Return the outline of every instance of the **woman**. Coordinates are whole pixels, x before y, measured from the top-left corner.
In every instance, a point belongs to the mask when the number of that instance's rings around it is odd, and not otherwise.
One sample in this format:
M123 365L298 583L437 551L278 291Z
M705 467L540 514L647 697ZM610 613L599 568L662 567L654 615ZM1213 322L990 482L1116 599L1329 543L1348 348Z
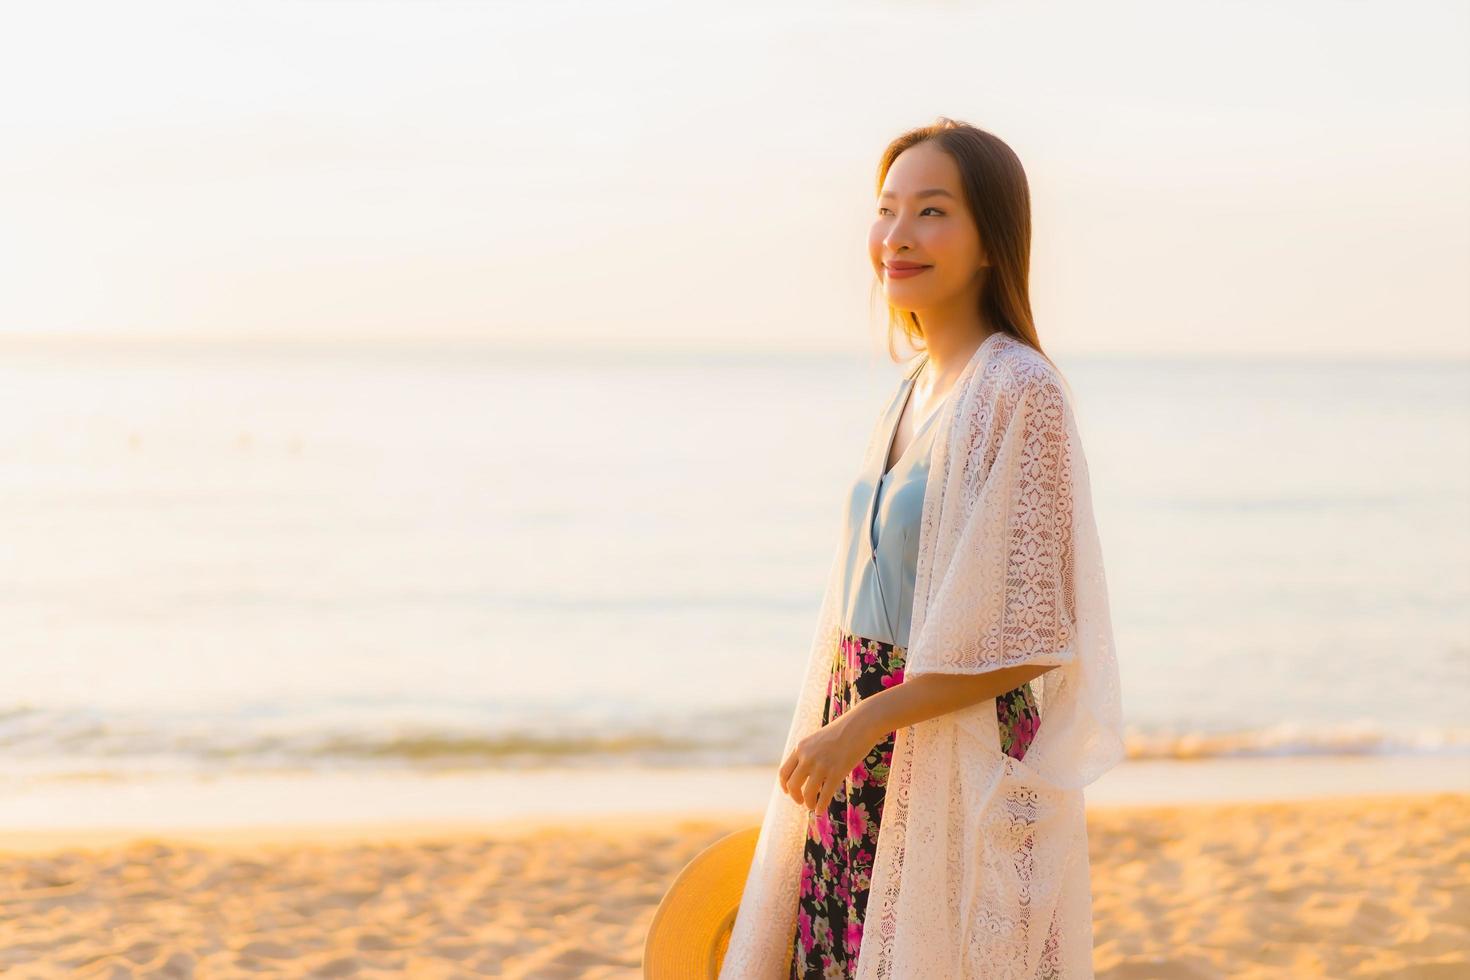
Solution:
M869 252L894 323L922 352L880 419L851 494L792 726L720 974L722 980L833 978L912 980L1091 977L1092 927L1083 789L1124 755L1117 667L1086 469L1065 380L1039 347L1028 300L1030 196L1022 165L1002 140L972 126L943 119L898 137L882 156Z

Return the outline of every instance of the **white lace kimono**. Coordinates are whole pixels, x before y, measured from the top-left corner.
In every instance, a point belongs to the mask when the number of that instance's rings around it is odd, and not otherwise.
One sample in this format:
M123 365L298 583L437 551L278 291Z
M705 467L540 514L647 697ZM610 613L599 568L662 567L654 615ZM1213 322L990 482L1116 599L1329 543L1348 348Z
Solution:
M1093 977L1090 876L1083 788L1120 761L1124 752L1118 676L1104 573L1084 457L1066 383L1043 355L1008 333L987 336L959 378L933 446L923 504L905 679L926 673L976 674L1024 664L1059 665L1032 682L1042 722L1022 761L1001 751L994 698L897 730L856 971L858 980L1073 980ZM719 980L785 980L788 976L808 812L783 792L775 780ZM820 725L827 673L838 635L841 568L833 561L783 758Z

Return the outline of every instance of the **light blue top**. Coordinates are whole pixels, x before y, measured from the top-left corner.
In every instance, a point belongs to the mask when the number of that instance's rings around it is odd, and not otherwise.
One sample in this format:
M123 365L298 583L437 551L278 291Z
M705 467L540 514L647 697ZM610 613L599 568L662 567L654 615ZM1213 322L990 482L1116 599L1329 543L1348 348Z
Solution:
M887 435L864 462L850 493L843 539L846 548L841 613L843 627L847 633L906 647L911 622L920 519L933 439L943 407L933 408L890 471L883 471L916 378L928 355L905 377L879 424Z

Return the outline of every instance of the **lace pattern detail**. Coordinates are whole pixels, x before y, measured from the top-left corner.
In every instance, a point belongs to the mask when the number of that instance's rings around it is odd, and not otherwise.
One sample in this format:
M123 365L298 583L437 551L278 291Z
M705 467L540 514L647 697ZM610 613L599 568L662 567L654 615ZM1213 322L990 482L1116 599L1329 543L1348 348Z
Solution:
M931 654L918 670L973 673L1028 663L1058 665L1072 659L1075 613L1072 560L1073 484L1066 404L1059 379L1038 355L1029 359L997 357L989 361L963 403L950 437L956 453L935 446L930 477L946 485L943 511L938 496L926 494L920 532L934 542L930 561L916 570L917 611L927 610L922 626L916 618L914 630L928 629L923 647ZM944 571L940 581L932 578L935 567Z

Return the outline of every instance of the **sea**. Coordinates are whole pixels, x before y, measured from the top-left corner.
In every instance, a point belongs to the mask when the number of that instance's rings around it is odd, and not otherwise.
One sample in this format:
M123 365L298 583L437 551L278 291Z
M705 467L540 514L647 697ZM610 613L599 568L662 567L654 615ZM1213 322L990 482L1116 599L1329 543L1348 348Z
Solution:
M342 798L342 787L394 787L352 797L351 812L433 815L443 778L479 780L499 802L554 773L585 808L662 773L688 774L683 789L739 784L752 806L779 760L846 496L874 422L897 388L903 367L882 353L308 343L7 345L0 352L0 827L143 821L192 785L215 795L193 817L298 816L295 800ZM1380 771L1428 760L1470 782L1470 361L1295 358L1264 352L1247 356L1053 355L1073 390L1104 554L1128 734L1128 763L1264 765L1267 759L1373 757Z

